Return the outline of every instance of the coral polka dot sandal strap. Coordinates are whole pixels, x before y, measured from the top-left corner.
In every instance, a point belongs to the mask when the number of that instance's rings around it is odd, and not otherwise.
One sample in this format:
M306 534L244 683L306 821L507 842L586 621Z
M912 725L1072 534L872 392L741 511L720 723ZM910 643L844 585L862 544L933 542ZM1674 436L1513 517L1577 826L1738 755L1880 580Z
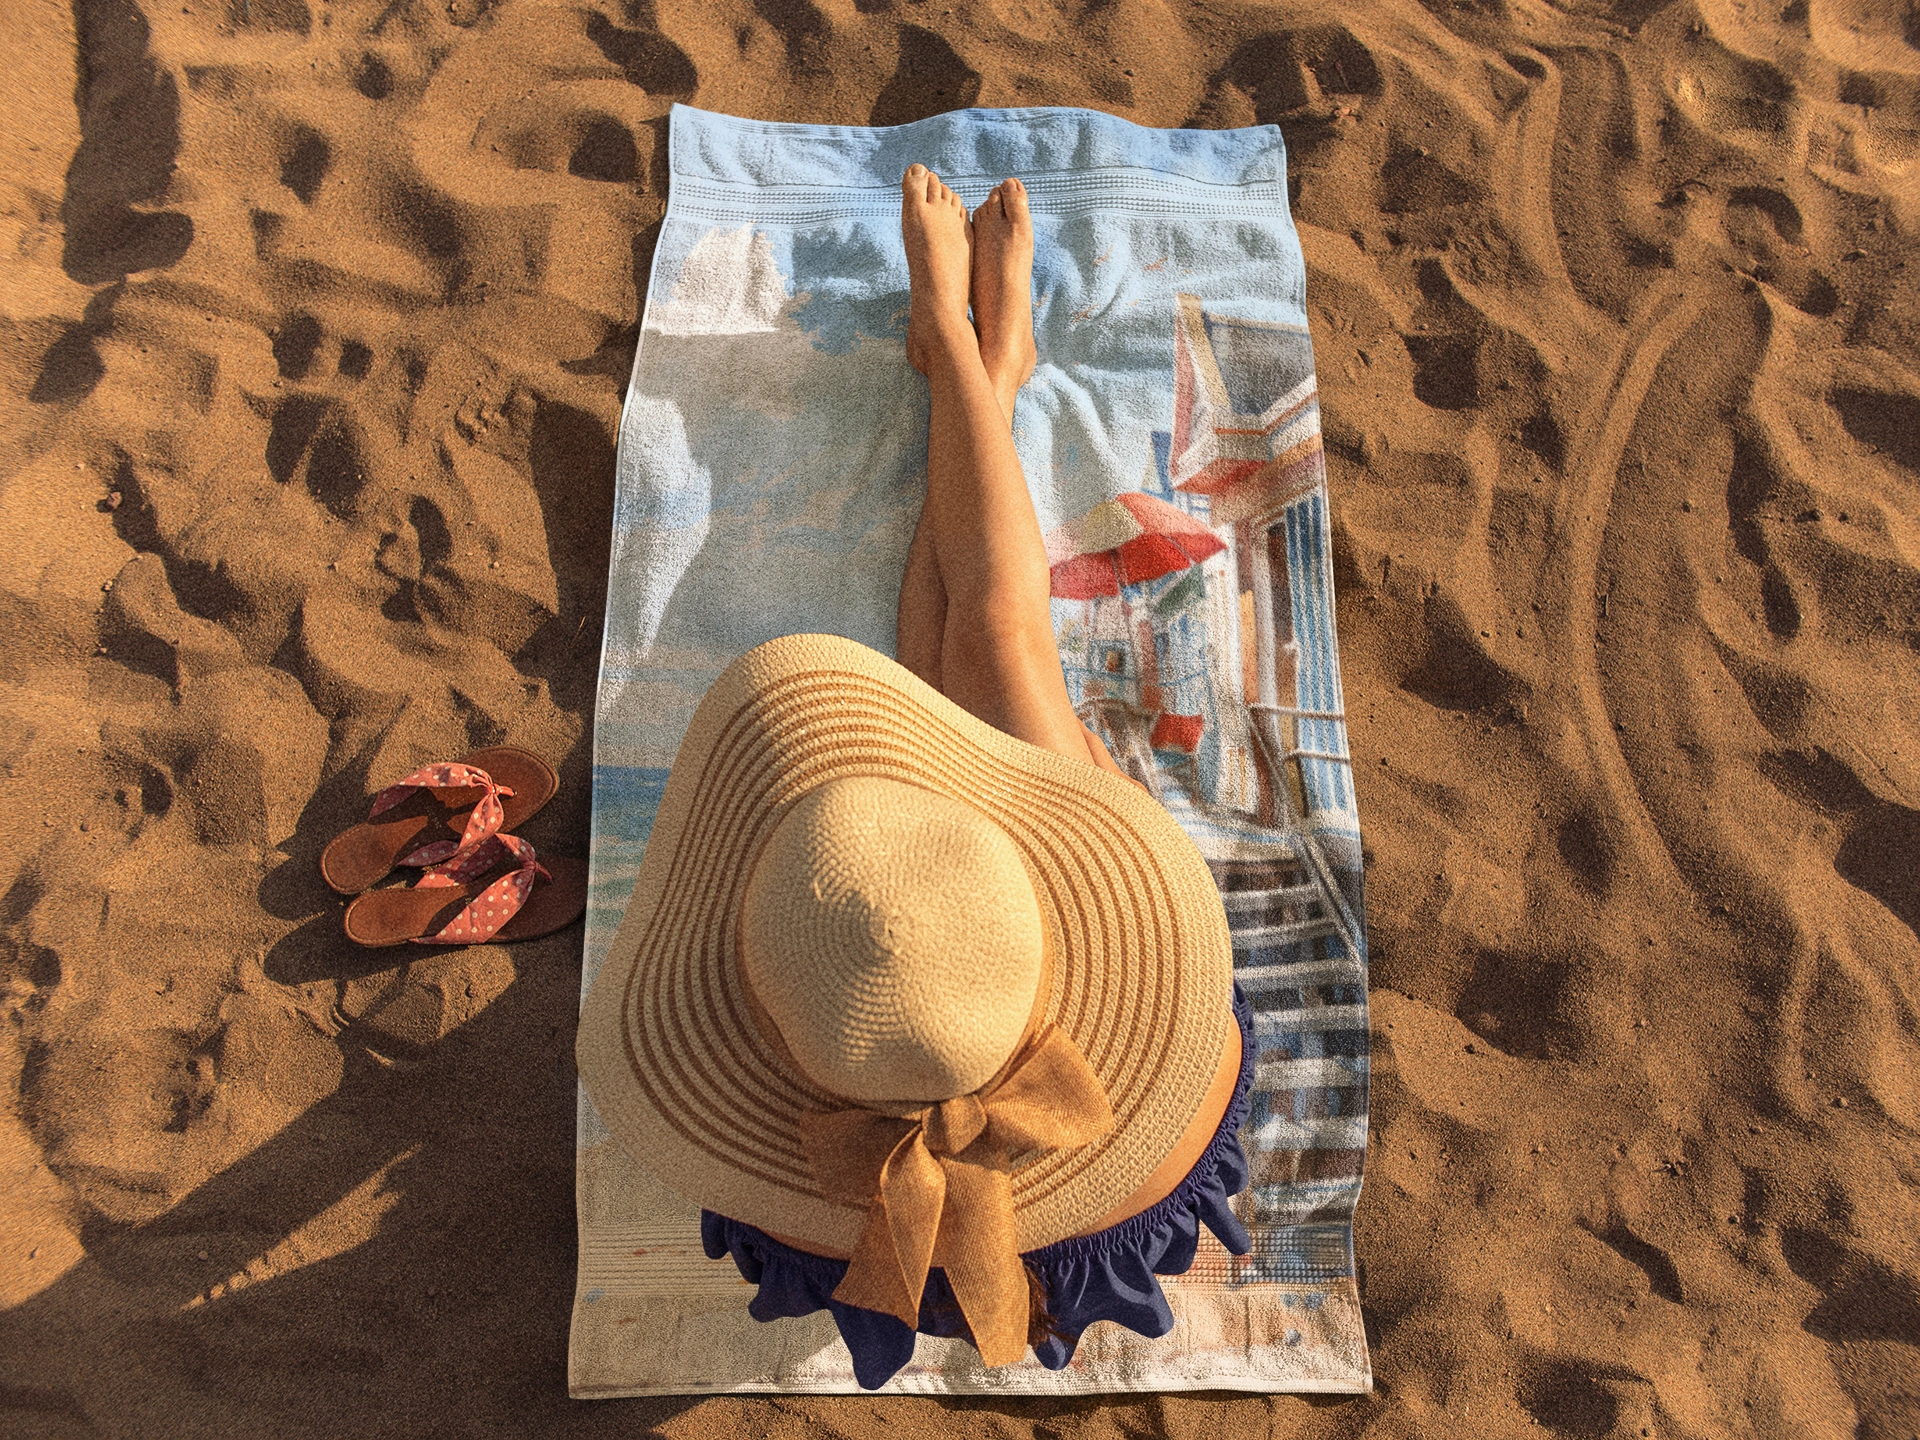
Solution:
M586 900L586 863L568 857L540 862L531 844L511 834L495 833L471 851L428 868L416 885L367 891L350 904L343 919L348 937L360 945L377 947L408 943L460 945L528 940L560 929L582 916ZM495 877L482 887L480 880L491 872Z
M337 836L322 853L320 867L327 884L340 893L352 894L367 889L399 864L429 866L472 851L498 830L514 830L544 806L557 790L558 778L552 767L539 757L516 746L497 746L475 750L457 761L430 763L376 795L368 820Z

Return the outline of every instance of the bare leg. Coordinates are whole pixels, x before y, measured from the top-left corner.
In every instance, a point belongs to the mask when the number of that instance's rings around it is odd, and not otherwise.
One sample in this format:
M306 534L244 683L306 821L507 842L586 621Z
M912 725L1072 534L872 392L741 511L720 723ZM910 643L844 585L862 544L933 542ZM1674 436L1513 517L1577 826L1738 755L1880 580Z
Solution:
M969 238L989 234L986 245L971 247L969 288L979 352L997 401L1010 428L1017 391L1031 374L1036 355L1031 326L1032 229L1026 213L1024 187L1015 179L998 186L970 219ZM932 507L925 507L908 553L900 596L896 645L899 661L936 689L943 689L940 659L947 623L948 599L935 554ZM1006 205L1010 196L1017 206L1018 228ZM916 355L913 363L925 373L928 365ZM915 270L916 294L923 288ZM903 209L903 228L909 219Z
M928 378L931 398L927 495L903 582L899 628L901 661L971 713L1011 735L1076 759L1118 768L1072 713L1049 615L1047 557L1009 429L1013 397L1032 370L1033 352L1030 302L1032 235L1023 188L1011 181L999 188L974 218L971 254L966 210L937 177L916 164L903 179L903 228L913 289L907 348L910 360ZM979 331L967 323L970 294Z
M983 362L1011 428L1017 392L1031 376L1037 359L1032 309L1033 232L1025 188L1017 178L1001 184L973 214L972 306ZM1098 767L1122 775L1102 741L1088 727L1079 727L1090 758Z
M897 615L896 654L899 662L934 689L944 691L940 656L946 626L947 596L933 553L930 529L924 513L909 548L903 575Z
M1036 360L1031 298L1034 240L1026 193L1020 180L1009 179L996 188L973 214L971 301L981 357L1010 426L1017 392L1031 376Z

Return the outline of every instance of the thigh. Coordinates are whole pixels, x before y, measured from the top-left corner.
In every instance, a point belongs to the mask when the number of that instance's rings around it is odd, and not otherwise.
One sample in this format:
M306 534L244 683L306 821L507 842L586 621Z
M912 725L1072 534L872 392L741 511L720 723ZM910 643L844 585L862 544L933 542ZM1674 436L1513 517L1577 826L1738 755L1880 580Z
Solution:
M1017 624L1010 617L962 613L950 605L941 662L945 694L970 712L1012 736L1068 757L1092 763L1082 726L1069 700L1051 627L1024 616Z

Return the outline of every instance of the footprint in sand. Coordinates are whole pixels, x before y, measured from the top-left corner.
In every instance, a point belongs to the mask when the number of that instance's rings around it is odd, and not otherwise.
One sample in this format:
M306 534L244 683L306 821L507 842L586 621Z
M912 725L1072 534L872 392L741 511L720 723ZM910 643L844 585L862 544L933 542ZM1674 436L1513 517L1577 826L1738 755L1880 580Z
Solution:
M303 204L311 206L331 164L331 149L325 137L315 130L304 126L295 126L284 145L280 171L280 183L293 192Z

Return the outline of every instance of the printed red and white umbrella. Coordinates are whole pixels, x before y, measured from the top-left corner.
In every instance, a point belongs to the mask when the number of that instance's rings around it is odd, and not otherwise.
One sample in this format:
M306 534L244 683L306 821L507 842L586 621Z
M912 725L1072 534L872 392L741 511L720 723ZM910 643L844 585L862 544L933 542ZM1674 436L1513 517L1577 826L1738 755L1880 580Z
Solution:
M1200 519L1166 502L1141 492L1131 492L1105 501L1044 537L1050 564L1050 593L1058 598L1081 599L1120 595L1122 586L1144 583L1205 560L1225 549L1224 541Z

